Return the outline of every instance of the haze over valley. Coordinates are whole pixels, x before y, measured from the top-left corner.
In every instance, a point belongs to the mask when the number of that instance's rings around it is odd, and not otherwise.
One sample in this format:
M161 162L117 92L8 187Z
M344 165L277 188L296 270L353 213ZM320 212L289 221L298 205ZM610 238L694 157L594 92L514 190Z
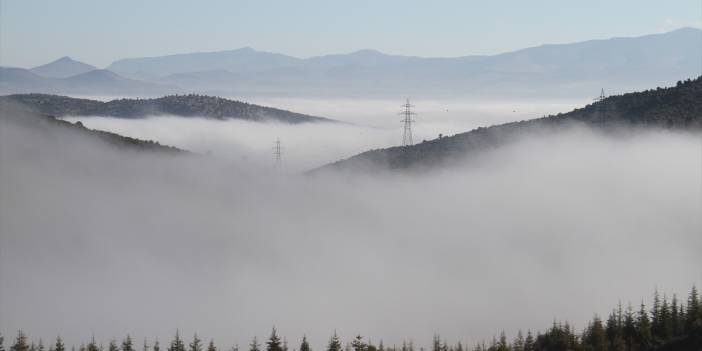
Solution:
M689 14L702 11L697 1L568 4L552 1L492 3L460 2L425 3L363 2L345 4L311 0L294 4L235 1L204 3L154 1L106 3L72 0L64 6L43 0L20 3L0 0L0 351L530 351L702 351L702 47L702 22Z

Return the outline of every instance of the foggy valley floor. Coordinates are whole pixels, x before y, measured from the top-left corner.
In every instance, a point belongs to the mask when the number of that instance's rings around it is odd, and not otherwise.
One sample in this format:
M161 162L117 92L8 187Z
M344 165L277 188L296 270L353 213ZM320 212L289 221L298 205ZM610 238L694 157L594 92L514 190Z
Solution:
M146 140L153 140L201 153L209 153L212 157L270 170L273 164L272 143L279 138L283 147L283 166L285 171L291 173L302 172L375 148L383 148L397 145L402 142L400 107L402 100L364 99L322 99L258 98L250 101L257 104L331 118L349 124L305 124L259 123L236 120L217 121L209 119L175 118L171 116L156 116L145 119L138 119L79 117L64 117L71 122L80 121L89 128L109 131ZM568 110L586 103L586 99L578 100L532 101L526 100L516 101L447 99L413 101L417 115L413 131L416 142L435 139L440 134L446 136L467 131L478 127L533 118Z
M568 320L580 331L595 311L604 315L618 300L638 303L656 287L684 297L691 286L700 283L702 160L700 134L652 129L613 138L586 128L573 128L545 138L525 139L472 160L426 174L353 175L333 172L319 177L274 174L269 169L215 158L122 150L68 130L44 130L3 119L0 131L0 247L0 278L0 304L3 331L22 329L34 338L52 340L57 333L74 345L90 335L108 341L118 331L129 332L137 341L149 335L168 341L176 327L187 336L198 330L226 345L248 343L252 335L266 336L272 323L294 341L305 335L319 350L335 328L348 341L356 333L398 344L402 339L429 340L436 331L449 340L462 340L469 344L488 339L501 329L514 336L517 329L543 330L548 320Z

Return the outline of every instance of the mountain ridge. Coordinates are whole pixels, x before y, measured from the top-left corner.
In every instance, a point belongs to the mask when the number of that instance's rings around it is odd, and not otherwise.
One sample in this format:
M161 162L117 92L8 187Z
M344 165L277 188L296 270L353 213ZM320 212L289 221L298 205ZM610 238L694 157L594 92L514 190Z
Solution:
M98 95L112 94L119 95L151 95L182 92L178 87L157 82L138 80L124 77L114 72L104 69L97 69L62 78L46 77L39 75L28 69L18 68L0 67L0 94L42 93L47 94L75 94Z
M619 37L564 44L546 44L493 55L473 55L453 57L427 57L392 55L369 49L360 50L347 54L336 54L299 58L249 49L209 53L179 54L177 63L170 62L174 56L153 57L145 59L148 65L142 67L138 58L129 59L133 67L123 72L116 64L108 66L118 73L127 75L138 72L179 74L188 77L190 84L183 87L205 92L209 90L234 94L341 96L466 96L583 96L606 86L609 91L625 92L645 89L651 86L660 86L673 79L696 77L699 73L699 63L702 58L702 29L684 28L679 30L636 37ZM187 72L222 69L241 76L230 82L218 82ZM187 67L187 61L209 56L208 60ZM228 53L239 57L233 60L219 60ZM148 72L149 65L156 65L160 71ZM176 72L171 69L179 66Z
M0 104L7 103L17 104L28 111L61 117L66 116L100 116L126 118L142 118L154 115L171 115L183 117L205 117L219 119L239 119L255 121L278 121L293 124L315 122L338 122L327 118L312 116L274 108L261 106L224 98L192 94L184 95L172 95L151 99L118 99L105 102L95 100L74 98L63 96L43 94L16 94L14 95L0 96Z
M534 119L476 128L470 131L428 141L405 147L399 146L382 149L370 150L348 158L308 171L307 174L316 174L330 170L345 171L384 170L428 170L443 166L456 159L476 155L482 152L507 145L527 135L541 137L572 127L583 126L609 132L653 127L658 128L702 131L702 76L692 80L678 81L677 85L669 88L659 88L613 96L566 113L561 113Z

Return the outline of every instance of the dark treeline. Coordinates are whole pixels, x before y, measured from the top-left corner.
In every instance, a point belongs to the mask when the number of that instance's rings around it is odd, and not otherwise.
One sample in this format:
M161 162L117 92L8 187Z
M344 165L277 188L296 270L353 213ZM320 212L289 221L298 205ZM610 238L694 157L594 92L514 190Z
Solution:
M636 309L629 304L625 309L620 303L605 320L596 314L582 332L578 333L573 326L568 323L553 322L552 326L543 332L519 331L514 339L510 341L504 332L488 343L482 342L470 348L465 346L460 342L452 346L436 334L429 351L558 351L562 350L585 351L666 351L670 350L693 351L702 351L702 305L698 291L693 287L686 300L681 300L674 294L671 299L665 295L661 296L657 290L654 294L652 306L648 309L643 302ZM375 344L359 335L345 345L335 331L324 351L425 351L424 347L417 348L412 341L390 346L384 345L382 340ZM305 336L298 346L289 346L287 341L281 338L274 327L270 336L263 345L255 336L244 351L295 351L313 351ZM68 351L60 336L47 348L41 339L36 343L28 340L27 336L20 330L8 351ZM164 351L221 351L211 339L206 346L196 333L191 342L186 344L178 331ZM77 351L135 351L139 348L128 334L119 345L115 339L109 341L108 345L98 344L94 338L78 347ZM162 348L157 339L150 346L145 339L141 351L161 351ZM0 351L5 351L3 336L0 333ZM240 351L239 345L227 349L227 351ZM76 351L75 345L69 351Z

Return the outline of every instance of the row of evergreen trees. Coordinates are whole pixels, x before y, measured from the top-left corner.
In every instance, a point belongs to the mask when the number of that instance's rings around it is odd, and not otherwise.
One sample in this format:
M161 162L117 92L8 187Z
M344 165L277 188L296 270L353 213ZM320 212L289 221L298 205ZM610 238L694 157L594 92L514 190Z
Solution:
M658 292L654 292L653 305L649 311L643 303L636 312L630 305L625 309L620 305L610 313L606 321L595 315L583 332L578 334L569 323L555 323L546 332L533 334L530 330L524 335L520 330L515 339L510 342L503 332L489 344L482 343L474 346L473 351L551 351L562 350L585 351L640 351L684 348L694 350L702 350L702 305L698 291L694 286L684 304L674 294L670 301L665 294L662 298ZM403 342L401 346L386 347L381 340L377 346L370 341L366 341L359 335L344 346L335 332L326 346L326 351L416 351L413 342ZM212 339L206 347L196 334L187 347L177 330L175 336L166 349L168 351L219 351ZM137 351L131 338L128 334L119 346L114 339L109 342L107 349L97 344L94 338L86 345L81 345L78 351ZM37 344L29 342L25 334L20 329L9 351L46 351L41 339ZM288 344L278 336L274 327L271 334L265 345L266 351L288 351ZM430 351L468 351L460 342L455 345L450 345L436 334ZM59 336L55 343L49 347L47 351L66 351L66 347ZM247 351L264 351L263 346L255 336ZM161 351L161 347L157 339L150 347L145 340L143 346L143 351ZM299 347L299 351L312 351L307 340L304 336ZM5 351L2 333L0 335L0 351ZM239 351L239 346L234 346L228 351ZM425 351L422 346L418 351ZM671 347L669 345L685 345Z

